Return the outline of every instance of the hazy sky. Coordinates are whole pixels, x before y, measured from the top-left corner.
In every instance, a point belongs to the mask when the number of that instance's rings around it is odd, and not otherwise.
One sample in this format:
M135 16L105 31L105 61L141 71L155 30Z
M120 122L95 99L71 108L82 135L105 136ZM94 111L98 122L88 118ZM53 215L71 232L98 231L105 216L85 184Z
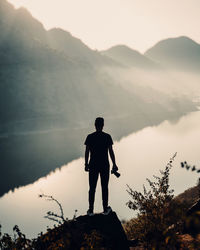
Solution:
M153 45L160 40L165 38L185 35L190 37L200 43L200 0L8 0L17 7L24 6L32 13L32 15L42 22L47 29L54 27L60 27L68 31L73 35L79 38L90 47L94 49L102 50L117 44L125 44L142 52Z

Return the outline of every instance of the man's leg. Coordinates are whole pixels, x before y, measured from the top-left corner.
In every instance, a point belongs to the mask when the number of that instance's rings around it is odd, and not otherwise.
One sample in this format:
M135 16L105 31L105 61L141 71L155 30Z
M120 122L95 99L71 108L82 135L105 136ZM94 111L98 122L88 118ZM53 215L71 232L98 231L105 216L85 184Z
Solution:
M108 206L108 189L109 177L109 173L110 169L109 166L106 166L105 168L100 171L101 183L102 193L102 197L104 211Z
M94 207L95 194L96 188L99 172L100 171L91 168L89 172L89 208L92 212Z

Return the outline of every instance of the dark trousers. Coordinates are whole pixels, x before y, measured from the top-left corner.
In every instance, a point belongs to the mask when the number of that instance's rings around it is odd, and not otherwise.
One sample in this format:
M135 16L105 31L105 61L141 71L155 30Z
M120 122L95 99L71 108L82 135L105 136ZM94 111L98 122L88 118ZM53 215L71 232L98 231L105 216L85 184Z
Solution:
M94 205L95 195L96 187L99 175L100 175L101 180L102 198L103 208L106 208L108 205L108 190L109 176L109 172L110 170L109 165L107 166L100 167L92 166L90 167L89 174L89 208L92 209L93 209Z

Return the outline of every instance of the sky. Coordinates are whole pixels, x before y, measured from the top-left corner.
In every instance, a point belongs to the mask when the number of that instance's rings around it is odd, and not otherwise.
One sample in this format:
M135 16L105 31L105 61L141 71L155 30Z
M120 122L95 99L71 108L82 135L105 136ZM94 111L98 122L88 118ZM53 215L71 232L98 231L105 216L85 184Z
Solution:
M159 41L170 37L187 36L200 43L200 0L8 0L17 7L24 6L30 11L33 16L42 22L46 29L55 27L59 27L70 32L74 36L80 39L92 49L103 50L118 44L124 44L141 52L145 51Z

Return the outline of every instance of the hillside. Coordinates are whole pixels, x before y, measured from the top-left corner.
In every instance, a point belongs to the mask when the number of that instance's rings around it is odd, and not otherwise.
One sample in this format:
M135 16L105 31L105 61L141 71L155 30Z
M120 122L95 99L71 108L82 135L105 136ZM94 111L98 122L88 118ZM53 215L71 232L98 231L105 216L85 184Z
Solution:
M63 53L64 52L68 57L73 58L78 61L89 64L94 67L107 66L114 67L121 67L122 65L116 61L106 56L102 56L101 54L96 51L92 50L87 46L79 39L72 36L70 33L59 28L54 28L48 31L47 32L47 38L46 42L50 48L54 49Z
M80 249L100 249L127 250L129 249L129 243L123 228L115 212L111 212L110 214L106 216L102 214L96 214L90 217L86 215L80 216L73 220L64 222L63 224L51 230L37 239L37 240L33 246L37 249L54 249L59 246L62 249L73 249L71 250Z
M110 66L115 73L114 66L123 64L123 61L117 62L110 58L90 49L78 39L73 37L70 33L59 29L53 29L47 32L39 21L33 18L28 11L22 8L16 10L4 0L0 1L0 28L1 32L0 47L1 66L0 71L0 98L1 102L0 109L0 115L1 126L0 131L5 132L12 130L11 123L24 121L24 129L32 130L35 127L28 122L31 119L40 119L40 123L45 118L50 119L54 122L60 120L63 127L62 120L72 123L76 121L74 126L92 119L98 114L108 117L131 116L140 113L147 114L151 113L156 105L159 113L169 112L168 108L160 103L158 105L158 100L146 101L142 96L142 88L140 94L128 91L124 88L122 84L116 84L112 77L103 70L104 67ZM129 64L132 59L132 65L136 62L141 65L153 65L154 63L137 52L130 49L124 46L120 46L109 50L109 53L124 56ZM174 106L170 111L177 111ZM169 98L169 102L174 101ZM17 123L13 127L17 128ZM19 127L23 127L21 123Z
M72 220L65 219L59 224L53 228L47 230L47 232L38 234L38 238L31 240L26 238L25 234L21 232L18 226L14 226L15 237L13 238L6 234L5 233L3 237L0 233L0 247L3 247L3 249L16 250L26 249L33 250L46 250L65 249L70 250L91 249L128 250L130 242L128 241L124 230L115 212L111 212L109 215L97 214L91 217L86 215L73 218Z
M200 68L200 44L197 43L191 39L187 37L181 36L183 37L172 38L166 39L159 42L151 48L146 51L144 55L150 59L160 64L165 67L175 70L184 70L198 73Z
M198 186L194 186L196 187L192 187L186 190L182 193L176 196L175 199L183 203L189 204L188 205L189 207L193 205L199 198L199 190Z
M143 101L138 97L130 94L120 87L114 86L109 76L98 71L95 67L99 62L103 63L105 58L90 49L80 41L64 31L58 30L52 30L47 32L39 22L31 17L31 15L24 9L14 10L12 6L8 5L3 5L1 18L3 21L1 27L1 32L2 36L0 50L1 63L0 86L0 98L1 102L0 111L0 120L2 125L0 129L4 132L12 131L11 123L15 122L14 127L16 132L18 122L23 122L25 126L19 125L26 130L38 129L38 125L34 121L30 124L29 120L32 119L39 119L39 123L45 124L44 119L51 120L54 124L59 118L62 127L63 121L78 127L80 123L93 119L98 114L106 116L118 116L122 113L128 115L135 112L130 108L136 101L143 110L146 107ZM10 17L6 12L11 13ZM59 45L63 42L63 46Z
M145 69L158 69L160 68L159 65L158 65L148 58L137 51L130 48L124 45L118 45L104 51L101 51L101 54L105 55L122 64L123 64L128 67L133 67Z
M27 131L28 124L27 120L34 119L40 119L46 117L53 120L62 119L76 122L75 126L80 123L94 118L98 114L106 116L118 116L122 114L130 115L139 111L134 108L137 101L137 107L144 111L148 106L137 96L114 84L109 76L94 67L99 63L107 65L108 61L111 65L113 61L102 56L96 52L91 50L79 40L73 37L67 32L56 29L47 32L40 23L36 20L24 9L15 10L11 5L2 0L1 3L1 40L0 44L1 70L0 78L1 82L0 87L0 101L1 99L0 114L1 128L2 132L7 132L11 128L10 123L15 122L24 121L24 127ZM30 125L30 129L34 129L34 125Z

